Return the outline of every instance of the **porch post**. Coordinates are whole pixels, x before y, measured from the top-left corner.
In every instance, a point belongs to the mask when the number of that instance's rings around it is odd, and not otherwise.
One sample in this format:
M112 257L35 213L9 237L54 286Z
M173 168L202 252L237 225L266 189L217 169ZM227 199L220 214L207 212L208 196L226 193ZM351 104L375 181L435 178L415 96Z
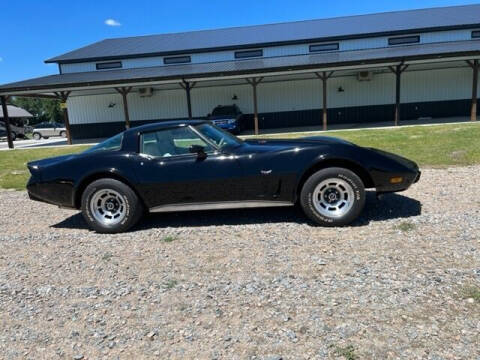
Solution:
M479 62L477 59L472 61L467 61L467 62L472 69L473 71L472 95L471 106L471 115L470 120L472 121L476 121L477 119L477 100L478 94L477 96L478 82Z
M3 116L7 133L8 148L13 149L14 147L12 139L12 135L10 125L10 121L8 111L7 102L8 96L1 96L2 108L3 112Z
M68 112L67 106L66 104L69 94L70 96L70 91L63 91L61 92L55 93L57 97L61 102L61 109L62 107L64 121L67 135L67 142L70 146L72 143L70 127Z
M191 89L196 85L196 81L191 83L184 80L181 81L180 85L186 92L187 103L188 115L189 120L193 119L192 118L192 114L191 97Z
M258 78L250 78L252 79L247 78L246 81L251 85L252 85L253 91L253 95L254 115L254 127L255 135L259 135L259 128L258 111L257 90L257 85L263 80L263 76Z
M335 71L330 71L327 75L327 73L328 72L324 71L321 73L316 72L315 74L318 78L322 80L322 108L323 106L322 114L322 118L323 130L326 131L327 129L327 80L331 77L334 72Z
M116 91L121 94L122 98L124 112L125 124L125 129L129 129L131 125L130 122L128 104L127 97L128 93L132 90L132 87L123 87L119 88L115 88Z
M395 74L396 78L395 103L394 118L394 122L395 126L399 126L400 116L400 107L401 85L401 75L408 67L408 65L403 65L403 61L402 63L396 66L397 67L389 66L389 69Z

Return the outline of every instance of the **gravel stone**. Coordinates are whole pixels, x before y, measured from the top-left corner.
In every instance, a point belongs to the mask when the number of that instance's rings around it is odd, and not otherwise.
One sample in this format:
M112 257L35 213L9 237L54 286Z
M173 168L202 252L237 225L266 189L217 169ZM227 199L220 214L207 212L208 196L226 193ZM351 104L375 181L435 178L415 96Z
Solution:
M309 223L299 208L254 209L150 215L129 233L102 236L89 230L80 213L29 200L26 192L0 191L0 359L131 359L135 358L179 359L337 359L347 352L361 359L480 359L480 303L472 296L465 297L465 288L480 287L480 184L477 180L480 166L422 170L422 180L406 192L387 195L380 201L369 191L365 212L350 227L322 228ZM176 239L171 242L161 241L168 235Z

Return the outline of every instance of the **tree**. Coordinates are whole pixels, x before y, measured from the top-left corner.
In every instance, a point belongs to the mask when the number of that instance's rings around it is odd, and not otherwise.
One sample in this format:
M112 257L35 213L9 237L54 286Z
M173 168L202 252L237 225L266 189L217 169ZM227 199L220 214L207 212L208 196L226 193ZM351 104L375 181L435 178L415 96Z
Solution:
M20 107L26 110L32 114L34 118L31 124L35 124L41 122L63 122L63 117L62 112L60 108L60 101L56 99L37 98L23 97L13 97L12 100L12 104L16 106Z

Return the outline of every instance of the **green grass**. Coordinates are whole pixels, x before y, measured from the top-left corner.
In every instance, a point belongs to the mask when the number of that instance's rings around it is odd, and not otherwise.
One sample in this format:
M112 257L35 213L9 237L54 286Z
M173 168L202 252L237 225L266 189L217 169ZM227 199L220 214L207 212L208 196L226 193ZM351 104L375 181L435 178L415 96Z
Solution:
M0 188L9 189L23 190L30 175L26 165L30 161L78 152L85 150L88 146L73 146L71 147L48 148L32 149L24 149L5 151L0 151Z
M398 229L403 232L408 232L414 230L416 228L415 224L407 221L403 222L398 225Z
M342 357L346 360L355 360L360 358L355 354L355 349L352 345L348 345L344 347L336 346L334 352L336 356Z
M328 132L324 135L339 137L362 146L373 147L396 153L416 161L420 166L431 167L462 166L476 164L480 164L480 121L479 123L405 127L382 129L367 129L348 131L336 131ZM51 148L5 151L0 151L0 188L23 190L29 176L26 163L33 160L83 151L88 146L73 146L71 147ZM294 138L317 135L315 132L304 132L259 136L263 138Z
M472 285L471 286L467 286L461 289L461 295L463 299L468 299L470 298L474 300L474 302L480 303L480 287Z
M168 235L164 237L160 240L163 242L169 243L174 241L178 239L177 238L176 236Z
M175 287L178 283L178 281L174 279L171 279L169 280L164 283L164 287L167 289L171 289Z
M333 131L325 133L325 135L338 137L362 146L373 147L392 152L416 161L420 166L438 167L471 165L480 163L480 122L469 124L456 124L425 126L402 127L383 129L368 129L348 131ZM263 138L293 138L318 135L317 133L287 134L259 136Z

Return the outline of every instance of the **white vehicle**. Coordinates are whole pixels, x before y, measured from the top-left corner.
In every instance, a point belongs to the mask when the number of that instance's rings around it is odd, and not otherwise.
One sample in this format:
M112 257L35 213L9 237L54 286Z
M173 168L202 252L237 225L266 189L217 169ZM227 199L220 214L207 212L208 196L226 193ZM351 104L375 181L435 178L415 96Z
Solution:
M33 137L35 140L39 140L43 138L47 139L52 136L57 136L66 137L67 134L65 126L62 124L54 122L45 122L34 125L33 132Z

